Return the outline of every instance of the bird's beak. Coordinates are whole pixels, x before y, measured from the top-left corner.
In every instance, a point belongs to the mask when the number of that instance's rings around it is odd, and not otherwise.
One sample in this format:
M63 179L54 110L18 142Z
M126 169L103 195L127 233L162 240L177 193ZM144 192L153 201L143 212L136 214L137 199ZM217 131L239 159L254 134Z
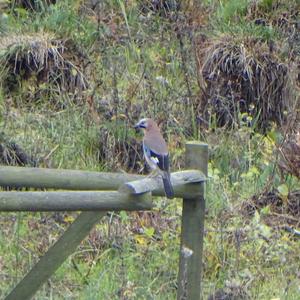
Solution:
M136 130L140 128L139 122L138 124L137 122L134 126L134 127Z

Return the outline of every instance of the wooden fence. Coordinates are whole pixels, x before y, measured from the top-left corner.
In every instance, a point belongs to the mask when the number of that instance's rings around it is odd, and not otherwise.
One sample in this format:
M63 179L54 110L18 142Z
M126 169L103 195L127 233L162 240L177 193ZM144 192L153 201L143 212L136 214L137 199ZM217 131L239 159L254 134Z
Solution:
M93 227L109 211L132 210L149 210L153 209L152 196L165 196L161 180L143 176L119 173L92 172L72 170L63 170L13 167L0 167L0 186L26 187L31 188L56 189L60 191L26 192L11 191L7 192L0 192L0 211L83 211L58 240L40 259L35 265L4 299L9 300L24 300L32 298L37 291L75 250L81 242L89 233ZM186 168L191 170L172 173L171 178L176 198L183 198L179 270L178 275L178 286L177 299L199 300L201 293L201 278L205 204L204 195L204 185L207 174L208 150L207 144L196 142L187 142L186 147Z

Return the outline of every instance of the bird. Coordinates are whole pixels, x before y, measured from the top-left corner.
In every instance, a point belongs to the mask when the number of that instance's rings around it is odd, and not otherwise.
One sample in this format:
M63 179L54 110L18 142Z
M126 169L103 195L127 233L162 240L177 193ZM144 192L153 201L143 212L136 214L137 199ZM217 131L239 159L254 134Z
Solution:
M174 191L171 182L170 178L169 165L169 155L168 148L167 144L164 139L157 124L153 119L149 118L142 118L139 122L135 124L134 129L141 129L144 131L143 146L143 150L145 159L151 169L158 172L159 175L161 175L163 183L166 196L170 199L174 197Z

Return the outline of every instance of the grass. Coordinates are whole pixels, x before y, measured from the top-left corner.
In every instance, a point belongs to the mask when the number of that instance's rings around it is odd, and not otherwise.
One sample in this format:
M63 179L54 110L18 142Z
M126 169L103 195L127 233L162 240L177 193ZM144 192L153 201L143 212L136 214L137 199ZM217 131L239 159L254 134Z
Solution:
M240 114L240 127L229 130L218 128L212 118L203 128L199 125L204 117L198 107L203 88L196 66L193 38L203 33L214 40L221 34L231 34L242 41L243 35L260 38L266 43L271 40L282 42L282 35L276 26L258 26L250 22L248 1L205 1L210 14L204 21L200 18L201 27L193 26L192 12L174 11L161 14L152 10L143 10L138 1L104 1L94 11L87 5L82 7L83 1L70 1L64 0L35 12L19 8L0 14L0 32L8 34L50 34L64 41L70 39L68 60L78 62L77 68L87 77L87 89L80 94L68 89L57 90L50 82L35 83L35 75L21 80L23 74L17 74L18 89L5 91L5 86L0 86L0 128L10 140L15 142L38 161L40 167L64 168L101 171L110 170L138 172L143 166L139 150L140 137L132 129L132 125L142 116L152 116L161 122L172 153L172 170L183 168L184 141L194 139L203 139L210 145L209 182L207 188L207 207L204 255L203 294L204 299L219 289L247 296L251 299L298 299L299 289L298 276L299 254L299 241L278 226L279 222L267 223L266 218L275 217L270 207L260 209L251 217L240 209L243 202L264 191L286 184L290 190L299 189L299 180L294 177L281 177L276 168L276 146L284 140L282 130L275 125L262 135ZM175 299L178 262L181 203L160 198L155 211L144 213L112 213L100 222L78 249L37 293L35 299ZM76 217L77 213L0 213L0 299L21 278ZM51 92L41 98L33 90L39 91L43 88ZM261 1L267 14L271 14L268 1ZM126 157L137 155L128 164Z

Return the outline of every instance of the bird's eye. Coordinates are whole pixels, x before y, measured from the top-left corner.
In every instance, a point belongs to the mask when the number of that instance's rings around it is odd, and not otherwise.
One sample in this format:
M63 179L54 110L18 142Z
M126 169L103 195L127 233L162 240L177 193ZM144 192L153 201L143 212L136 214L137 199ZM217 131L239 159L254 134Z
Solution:
M140 120L138 124L139 129L140 128L144 128L144 130L147 126L147 124L146 120Z

